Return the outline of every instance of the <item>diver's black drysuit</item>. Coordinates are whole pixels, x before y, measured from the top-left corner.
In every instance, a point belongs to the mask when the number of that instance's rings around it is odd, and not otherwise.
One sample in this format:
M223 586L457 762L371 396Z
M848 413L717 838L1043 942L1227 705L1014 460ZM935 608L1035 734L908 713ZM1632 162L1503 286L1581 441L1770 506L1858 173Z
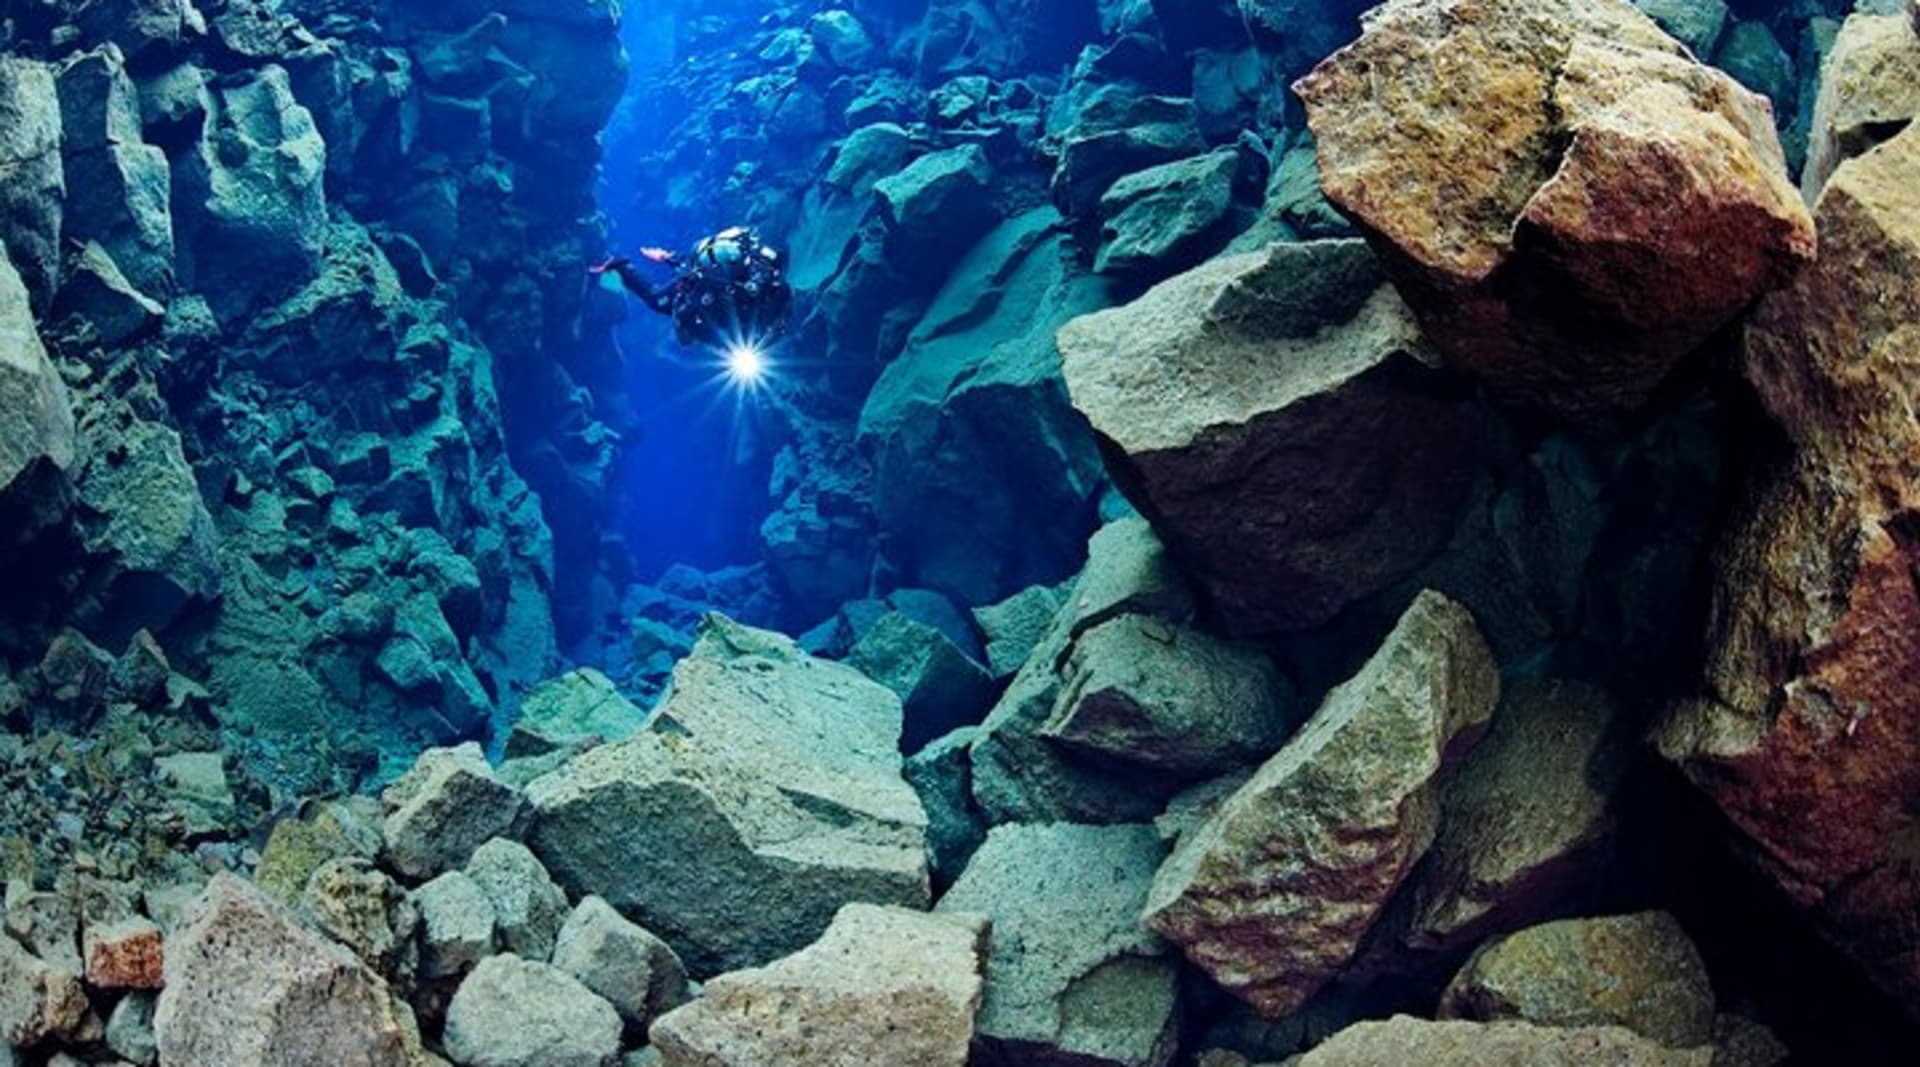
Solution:
M786 332L793 297L776 252L761 243L751 230L733 229L702 241L690 256L652 253L654 260L675 269L673 280L657 286L650 282L633 262L618 256L601 268L615 272L626 289L655 312L672 317L682 345L706 344L716 346L744 339L765 341Z

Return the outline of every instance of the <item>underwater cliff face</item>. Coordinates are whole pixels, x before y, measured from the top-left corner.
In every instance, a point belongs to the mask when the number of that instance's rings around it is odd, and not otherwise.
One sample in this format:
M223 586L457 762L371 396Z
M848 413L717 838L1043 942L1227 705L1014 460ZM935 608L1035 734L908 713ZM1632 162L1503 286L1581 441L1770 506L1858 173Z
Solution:
M1106 1065L1905 1063L1920 1013L1911 832L1919 816L1912 385L1920 333L1920 6L1900 0L338 0L13 0L0 11L0 1061L216 1065Z

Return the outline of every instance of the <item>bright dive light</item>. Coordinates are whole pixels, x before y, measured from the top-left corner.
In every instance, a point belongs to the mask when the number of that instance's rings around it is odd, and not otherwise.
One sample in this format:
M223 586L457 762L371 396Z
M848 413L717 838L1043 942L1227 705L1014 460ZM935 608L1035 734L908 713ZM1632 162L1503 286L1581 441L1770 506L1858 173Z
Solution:
M768 368L766 355L757 343L750 341L740 341L729 346L725 354L726 372L731 382L744 387L751 387L758 384L764 377Z

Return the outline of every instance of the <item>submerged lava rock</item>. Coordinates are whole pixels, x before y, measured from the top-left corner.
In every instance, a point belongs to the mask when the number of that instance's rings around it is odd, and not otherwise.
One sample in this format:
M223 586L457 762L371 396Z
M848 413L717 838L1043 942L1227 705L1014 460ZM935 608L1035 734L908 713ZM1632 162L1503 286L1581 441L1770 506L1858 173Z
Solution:
M200 143L179 163L174 200L183 283L206 295L210 307L224 319L232 319L297 289L317 275L328 217L323 185L328 150L308 111L295 97L286 70L270 65L249 76L213 82Z
M977 1024L976 1063L997 1067L1167 1067L1177 1042L1178 965L1164 941L1139 926L1139 913L1164 849L1152 827L1143 825L1093 826L1054 824L997 826L936 910L944 914L985 914L994 928L984 998Z
M447 1053L455 1062L470 1067L613 1067L621 1048L622 1022L614 1007L567 973L546 963L506 954L484 959L462 983L448 1006L445 1037Z
M1055 582L1071 573L1096 522L1096 501L1102 485L1098 451L1067 399L1052 338L1060 324L1109 302L1103 283L1078 271L1058 212L1039 207L990 230L962 259L910 336L904 351L883 373L866 399L858 427L861 443L874 459L874 513L886 535L887 554L906 582L945 591L968 603L988 603L1037 582Z
M170 167L163 149L144 142L139 99L120 50L111 45L71 60L60 69L58 87L64 124L63 156L68 196L64 233L71 240L97 243L117 270L145 297L163 299L171 295L174 282L174 241L170 201Z
M471 743L456 748L432 749L422 754L412 769L384 792L382 800L388 812L382 828L386 861L401 875L423 881L464 865L475 851L496 836L512 833L521 821L526 804L517 790L497 780L479 745Z
M1351 602L1386 587L1421 563L1452 532L1471 483L1478 420L1451 380L1425 362L1417 328L1361 241L1272 246L1263 252L1220 258L1158 286L1130 305L1078 318L1061 329L1058 340L1070 396L1103 441L1115 479L1166 540L1167 548L1208 595L1227 626L1239 634L1302 629L1325 623Z
M1192 596L1147 522L1132 517L1111 523L1093 536L1088 545L1088 563L1049 627L971 742L970 753L973 798L994 822L1142 822L1152 818L1179 784L1145 766L1088 763L1074 758L1074 753L1044 735L1059 709L1063 691L1062 667L1077 638L1102 623L1127 613L1181 622L1193 612ZM1129 740L1136 754L1153 752L1155 740L1175 749L1183 743L1177 736L1148 737L1142 730Z
M335 1064L345 1067L408 1067L416 1061L409 1040L410 1025L384 983L346 949L307 929L248 883L224 873L215 877L184 922L167 941L163 989L156 1009L154 1027L161 1061L178 1067L221 1067L242 1063Z
M702 998L656 1021L650 1035L665 1067L760 1067L771 1064L804 1064L834 1067L897 1064L924 1067L964 1067L968 1062L975 1014L981 1004L987 922L979 915L936 914L853 903L842 909L817 943L765 967L722 975L707 983Z
M1510 1022L1485 1024L1459 1021L1437 1022L1397 1015L1389 1020L1360 1023L1340 1032L1299 1059L1297 1067L1380 1067L1384 1065L1420 1064L1426 1067L1589 1067L1598 1063L1616 1067L1707 1067L1716 1061L1712 1048L1674 1050L1620 1027L1559 1027Z
M692 655L676 668L671 695L642 734L586 753L527 787L536 814L528 841L558 880L577 896L594 892L673 946L696 976L760 965L803 947L823 931L841 906L853 901L924 907L929 893L925 840L927 818L917 796L901 777L901 703L893 693L846 666L810 658L787 638L711 618Z
M68 390L40 341L25 284L5 254L0 254L0 410L7 414L0 422L0 500L9 500L17 492L27 493L49 475L57 479L72 467L76 458L75 430Z
M1703 66L1625 0L1393 0L1369 15L1363 35L1296 84L1318 145L1326 195L1366 230L1435 347L1511 401L1579 416L1635 407L1685 357L1758 296L1787 282L1815 253L1812 223L1789 182L1769 105L1722 73Z
M1714 995L1699 953L1675 919L1662 911L1603 918L1559 921L1529 928L1484 946L1457 975L1444 994L1440 1009L1443 1017L1491 1021L1513 1019L1557 1027L1623 1026L1671 1048L1691 1048L1708 1044L1714 1036Z
M1267 1016L1281 1017L1299 1008L1347 962L1390 898L1435 839L1440 815L1440 788L1452 757L1478 737L1494 710L1500 679L1488 648L1465 609L1430 591L1419 596L1378 652L1355 677L1335 689L1301 732L1182 839L1156 877L1145 912L1146 924L1173 940L1208 976Z
M1444 794L1441 828L1426 860L1402 896L1413 906L1402 942L1425 950L1465 947L1492 931L1543 917L1540 909L1569 907L1591 886L1604 883L1618 822L1616 793L1626 770L1630 742L1616 709L1603 691L1581 683L1520 681L1503 687L1502 700L1489 731L1466 758Z
M1907 932L1920 922L1920 862L1904 843L1920 824L1920 692L1911 682L1920 667L1920 596L1911 577L1920 553L1920 465L1912 367L1920 357L1920 294L1909 281L1920 274L1920 128L1911 127L1888 143L1840 166L1818 201L1823 256L1793 286L1761 303L1748 330L1747 377L1796 448L1788 469L1764 476L1722 555L1704 697L1677 709L1659 734L1659 747L1753 841L1755 858L1883 983L1908 998L1920 997L1920 967Z
M58 287L61 270L61 244L65 182L61 148L63 136L61 108L53 67L35 60L10 55L0 56L0 232L5 232L8 256L23 279L35 309L45 309Z
M1822 69L1817 98L1813 106L1806 165L1801 177L1801 190L1808 203L1814 203L1837 167L1890 138L1920 115L1920 37L1920 28L1901 16L1858 13L1848 18L1838 33Z

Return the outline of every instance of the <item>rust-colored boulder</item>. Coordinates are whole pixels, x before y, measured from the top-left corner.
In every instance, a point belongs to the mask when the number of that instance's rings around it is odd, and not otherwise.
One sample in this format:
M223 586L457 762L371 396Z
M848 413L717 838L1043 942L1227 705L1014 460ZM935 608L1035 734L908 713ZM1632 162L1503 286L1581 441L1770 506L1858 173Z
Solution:
M1625 0L1392 0L1367 16L1363 35L1296 84L1317 141L1324 192L1369 236L1430 339L1449 361L1482 377L1505 400L1582 416L1633 407L1674 367L1760 294L1786 283L1815 252L1812 222L1787 178L1769 104L1719 72L1702 65Z
M153 990L163 987L163 935L160 927L147 918L134 916L115 922L88 926L84 939L84 953L87 982L95 988Z
M1733 534L1719 574L1706 694L1674 712L1657 738L1661 747L1751 840L1759 862L1889 989L1920 1004L1920 950L1910 933L1920 926L1920 856L1909 844L1920 830L1920 594L1913 577L1920 560L1920 427L1912 415L1920 395L1920 288L1920 129L1910 128L1895 139L1839 167L1818 203L1823 256L1793 287L1764 300L1748 330L1747 377L1796 447L1790 466L1755 487L1747 519Z

